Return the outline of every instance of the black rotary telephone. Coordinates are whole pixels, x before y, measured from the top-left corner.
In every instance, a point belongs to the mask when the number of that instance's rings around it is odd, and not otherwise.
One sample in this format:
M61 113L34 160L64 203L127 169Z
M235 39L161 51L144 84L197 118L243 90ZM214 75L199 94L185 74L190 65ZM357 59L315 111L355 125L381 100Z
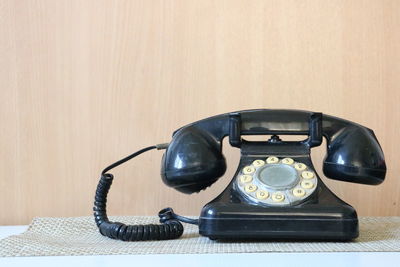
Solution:
M383 152L372 130L352 122L320 113L292 110L268 110L260 109L234 112L211 117L185 126L174 132L170 143L147 147L111 165L103 171L97 188L94 205L95 220L101 234L112 238L126 241L171 239L180 237L184 231L181 222L198 224L200 234L211 239L281 239L350 240L358 236L358 219L355 209L334 195L324 184L314 169L310 156L310 149L320 145L324 136L327 141L327 154L323 163L323 172L328 178L350 182L374 185L380 184L385 179L386 167ZM189 194L200 191L211 185L226 172L226 163L222 151L222 139L228 135L230 145L241 149L241 158L238 168L230 183L220 195L204 206L198 219L192 219L177 215L170 207L160 211L159 215L161 224L141 225L126 225L122 223L109 221L106 212L106 199L113 177L109 170L146 151L153 149L166 149L162 159L161 176L165 184L181 192ZM273 135L268 141L245 141L241 135ZM304 141L282 141L278 135L308 135Z

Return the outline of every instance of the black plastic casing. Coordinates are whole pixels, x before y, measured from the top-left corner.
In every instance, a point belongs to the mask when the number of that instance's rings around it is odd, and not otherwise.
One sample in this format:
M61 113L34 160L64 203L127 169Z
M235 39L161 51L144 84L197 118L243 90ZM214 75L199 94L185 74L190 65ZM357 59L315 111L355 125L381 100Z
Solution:
M221 194L202 209L199 221L199 233L212 239L279 239L324 240L338 240L342 241L354 239L359 235L357 214L354 208L341 200L330 191L318 177L318 185L313 195L304 202L296 206L278 207L265 206L254 204L243 198L235 188L234 179ZM280 157L292 157L296 162L301 162L313 169L309 153L309 148L304 145L290 143L284 144L268 144L242 143L241 150L241 160L235 177L242 168L250 164L256 159L262 159L272 155Z
M172 187L181 192L188 194L199 191L209 186L225 173L226 169L226 162L221 150L221 145L208 135L201 129L193 127L177 132L174 136L174 142L170 143L168 148L162 159L161 174L163 180L167 185Z

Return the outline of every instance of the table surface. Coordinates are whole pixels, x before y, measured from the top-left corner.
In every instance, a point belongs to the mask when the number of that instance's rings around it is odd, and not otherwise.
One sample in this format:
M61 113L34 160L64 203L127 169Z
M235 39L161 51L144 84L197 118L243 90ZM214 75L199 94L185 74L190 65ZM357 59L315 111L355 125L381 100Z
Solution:
M0 258L0 266L4 267L11 266L17 267L30 265L43 267L50 266L55 266L60 267L78 265L87 267L96 266L123 266L121 265L138 266L144 265L154 266L158 265L163 267L174 266L228 266L230 267L252 265L258 266L267 264L281 267L286 266L292 266L299 267L304 266L311 267L324 265L324 267L339 266L350 266L354 267L359 266L370 267L400 261L400 252L337 252L327 253L243 253L221 254L175 254L171 255L167 254L151 255L114 255L92 256L60 256L38 257L16 257ZM24 232L28 226L0 226L0 239Z

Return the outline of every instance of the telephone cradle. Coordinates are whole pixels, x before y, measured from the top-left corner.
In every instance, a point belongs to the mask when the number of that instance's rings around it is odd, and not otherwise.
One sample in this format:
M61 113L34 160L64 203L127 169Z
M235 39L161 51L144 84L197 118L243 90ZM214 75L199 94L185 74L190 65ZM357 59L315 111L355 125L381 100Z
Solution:
M230 240L252 239L271 240L289 239L294 240L333 240L342 241L351 240L359 236L358 220L356 210L332 193L323 182L315 170L310 157L311 149L322 144L322 138L326 137L327 147L327 154L323 162L323 174L331 179L364 184L377 185L384 181L386 168L383 152L372 130L353 122L320 113L295 110L275 110L259 109L227 113L198 121L185 126L174 131L171 143L147 147L111 165L103 170L96 192L94 207L95 220L101 234L111 238L125 241L158 240L177 238L183 234L182 222L197 224L201 235L211 239ZM176 214L169 208L160 211L159 215L161 224L143 225L126 225L122 223L109 221L106 211L107 195L114 177L108 171L146 151L153 149L166 149L161 163L161 176L165 184L181 192L189 194L205 189L218 180L226 172L226 162L222 152L222 139L229 137L229 145L240 149L241 157L237 171L228 185L222 193L203 207L199 219L190 219ZM285 141L280 138L285 135L305 135L305 139L301 141ZM271 136L263 141L249 141L244 138L249 135L264 135Z

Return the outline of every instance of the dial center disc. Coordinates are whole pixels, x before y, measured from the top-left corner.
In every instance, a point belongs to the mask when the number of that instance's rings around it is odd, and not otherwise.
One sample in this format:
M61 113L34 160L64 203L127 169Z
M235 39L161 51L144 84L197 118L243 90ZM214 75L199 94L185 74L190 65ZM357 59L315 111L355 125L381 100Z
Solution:
M272 165L267 165L261 168L257 175L259 180L267 186L273 188L279 189L283 189L291 187L297 183L298 179L296 170L292 167L288 165L284 164L270 164Z

